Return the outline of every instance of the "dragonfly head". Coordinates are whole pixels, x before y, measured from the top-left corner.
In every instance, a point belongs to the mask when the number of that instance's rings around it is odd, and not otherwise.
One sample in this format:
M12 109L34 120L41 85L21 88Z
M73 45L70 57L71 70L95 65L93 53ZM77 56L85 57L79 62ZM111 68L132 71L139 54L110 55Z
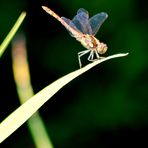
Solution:
M100 54L104 54L107 50L108 49L107 45L101 42L100 42L96 48L97 52Z

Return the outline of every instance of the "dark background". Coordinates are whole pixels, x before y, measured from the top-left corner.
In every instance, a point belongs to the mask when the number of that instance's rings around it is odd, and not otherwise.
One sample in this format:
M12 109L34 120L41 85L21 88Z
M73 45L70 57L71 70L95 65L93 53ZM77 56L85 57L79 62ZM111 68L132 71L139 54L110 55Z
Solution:
M52 141L55 148L61 148L90 147L94 148L125 147L133 147L137 146L142 147L148 147L147 139L148 127L148 50L147 46L148 40L147 36L148 32L147 25L148 27L148 6L144 0L126 0L122 1L114 0L76 0L72 1L60 0L31 0L26 1L12 0L1 0L0 5L0 39L1 43L23 10L27 11L27 16L19 31L25 34L27 42L27 46L28 58L30 66L31 79L34 91L36 93L55 80L66 74L79 68L77 57L77 51L85 50L74 38L70 37L66 29L56 20L41 9L42 4L48 6L58 14L72 19L78 9L82 7L88 10L91 16L102 11L107 12L109 16L99 31L96 37L108 45L108 51L105 56L117 53L123 53L130 52L127 57L110 60L99 65L77 78L67 85L49 100L45 105L41 107L40 112ZM8 48L0 60L0 122L20 105L17 95L12 71L11 50L11 44ZM35 147L26 123L1 144L2 147L10 147L33 148ZM82 58L83 63L86 63L87 55Z

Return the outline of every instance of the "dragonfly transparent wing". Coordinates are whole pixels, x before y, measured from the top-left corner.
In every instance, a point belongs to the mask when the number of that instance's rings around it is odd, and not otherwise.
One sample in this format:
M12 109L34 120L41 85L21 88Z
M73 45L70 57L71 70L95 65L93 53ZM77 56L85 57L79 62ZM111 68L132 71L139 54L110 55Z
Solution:
M83 8L81 8L77 11L77 15L78 14L82 12L84 12L87 17L89 17L89 15L88 11Z
M88 11L83 8L80 8L77 12L77 14L73 19L72 21L77 28L78 30L84 34L92 34L92 30L90 25L89 22L89 16Z
M91 27L92 31L92 34L95 35L96 34L103 23L107 18L108 17L107 13L103 12L102 12L100 13L99 13L95 15L89 19L89 23Z
M71 20L64 17L61 17L66 23L74 29L78 31L79 31L79 30ZM71 31L66 28L71 36L74 37L74 36L71 32Z

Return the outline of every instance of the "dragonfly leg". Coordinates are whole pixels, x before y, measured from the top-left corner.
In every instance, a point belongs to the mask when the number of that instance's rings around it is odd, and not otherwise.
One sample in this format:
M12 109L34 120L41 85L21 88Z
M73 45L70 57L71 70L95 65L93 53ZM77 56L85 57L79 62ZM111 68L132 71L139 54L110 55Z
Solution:
M94 61L98 59L102 59L104 57L100 57L97 51L91 51L90 56L89 54L88 60L93 62ZM97 59L94 59L94 54L95 54Z
M96 50L95 52L97 59L102 59L106 57L103 57L99 56L98 52Z
M87 53L91 51L89 50L83 50L85 51L78 52L78 58L80 69L82 66L81 59L80 58Z
M95 53L98 60L100 57L97 51L95 49Z
M78 52L78 56L79 55L83 54L84 56L84 54L89 52L91 50L86 50Z
M93 61L94 55L94 51L91 51L89 57L88 56L88 61Z

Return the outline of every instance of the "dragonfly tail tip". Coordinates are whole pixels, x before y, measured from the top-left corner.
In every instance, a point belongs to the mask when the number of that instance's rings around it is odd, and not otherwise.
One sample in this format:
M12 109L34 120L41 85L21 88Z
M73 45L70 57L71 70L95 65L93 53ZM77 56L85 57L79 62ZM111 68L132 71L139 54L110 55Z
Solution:
M42 6L41 5L42 9L46 10L48 8L46 6Z

